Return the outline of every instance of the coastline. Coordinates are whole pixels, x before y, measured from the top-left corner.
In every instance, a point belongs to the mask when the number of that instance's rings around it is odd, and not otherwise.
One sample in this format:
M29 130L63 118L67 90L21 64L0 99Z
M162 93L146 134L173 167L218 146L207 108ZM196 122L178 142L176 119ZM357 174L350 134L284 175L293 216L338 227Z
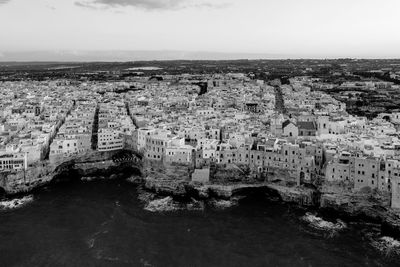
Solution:
M380 228L381 235L400 239L400 217L398 213L378 202L369 195L329 192L324 192L320 189L301 186L291 186L272 182L244 183L238 182L225 184L221 183L211 183L203 184L190 181L190 176L186 175L191 172L189 167L179 171L158 165L155 170L154 164L125 162L116 162L110 159L114 154L103 155L94 160L86 156L87 161L73 159L56 166L44 165L38 170L30 170L28 183L21 183L21 174L7 177L7 181L16 180L5 188L5 198L13 198L27 195L47 185L73 180L85 182L96 180L114 180L119 179L132 183L141 188L146 192L151 193L156 198L168 197L180 203L222 201L233 201L254 195L261 194L271 201L289 204L313 212L317 213L326 218L334 218L344 220L349 223L373 224Z

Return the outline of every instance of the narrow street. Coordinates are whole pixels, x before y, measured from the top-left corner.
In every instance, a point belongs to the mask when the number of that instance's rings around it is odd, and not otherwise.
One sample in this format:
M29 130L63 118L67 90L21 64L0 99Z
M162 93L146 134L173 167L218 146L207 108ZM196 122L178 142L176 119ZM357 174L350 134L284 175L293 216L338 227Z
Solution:
M92 137L91 139L92 149L95 150L97 149L98 137L98 128L99 110L99 104L97 104L94 117L92 131Z
M285 114L286 112L286 110L282 93L280 86L274 86L275 92L275 110L280 113Z
M44 159L48 160L49 158L50 150L50 146L52 143L54 139L57 135L58 132L60 128L65 122L66 119L75 108L76 106L76 100L73 100L73 104L71 108L67 111L65 118L57 123L56 127L56 131L54 133L50 138L49 144L44 153Z
M134 119L132 115L130 109L129 104L126 100L125 104L128 116L130 117L132 121L136 128L139 128Z

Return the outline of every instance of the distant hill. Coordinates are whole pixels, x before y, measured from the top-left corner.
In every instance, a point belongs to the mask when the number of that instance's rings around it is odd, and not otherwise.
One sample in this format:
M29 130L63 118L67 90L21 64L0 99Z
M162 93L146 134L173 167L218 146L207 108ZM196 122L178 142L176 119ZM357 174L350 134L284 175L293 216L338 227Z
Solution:
M49 62L88 62L99 61L106 62L129 61L165 60L224 60L247 59L276 59L297 58L289 55L269 54L245 53L231 53L209 52L169 51L164 51L37 51L15 52L0 52L0 62L14 62L12 61L22 62L44 61Z

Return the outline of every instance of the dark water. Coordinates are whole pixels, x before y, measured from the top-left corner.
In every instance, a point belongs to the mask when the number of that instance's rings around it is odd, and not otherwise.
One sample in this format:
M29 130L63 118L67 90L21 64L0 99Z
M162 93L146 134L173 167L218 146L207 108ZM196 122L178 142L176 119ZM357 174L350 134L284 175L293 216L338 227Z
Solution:
M237 207L226 210L184 211L160 214L143 211L143 205L138 201L135 187L129 184L116 182L93 182L89 183L72 183L55 186L34 195L35 201L21 208L10 211L0 211L0 266L396 266L396 261L377 252L362 236L356 229L350 229L333 237L313 230L300 221L301 212L287 206L264 202L247 201Z

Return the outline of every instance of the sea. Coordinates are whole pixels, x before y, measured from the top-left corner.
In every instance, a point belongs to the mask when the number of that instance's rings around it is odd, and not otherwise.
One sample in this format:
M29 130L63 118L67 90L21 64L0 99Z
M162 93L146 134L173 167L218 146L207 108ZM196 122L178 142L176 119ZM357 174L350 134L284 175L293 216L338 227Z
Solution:
M94 181L90 182L70 182L49 186L34 192L31 201L19 207L0 210L0 266L164 266L296 266L400 266L400 257L377 250L365 235L365 229L357 225L350 225L344 230L334 234L318 230L305 223L302 219L306 211L293 206L269 201L260 197L251 197L241 200L239 204L229 208L219 209L206 206L204 210L180 210L164 212L152 212L144 209L144 204L138 198L138 191L136 186L123 181Z

